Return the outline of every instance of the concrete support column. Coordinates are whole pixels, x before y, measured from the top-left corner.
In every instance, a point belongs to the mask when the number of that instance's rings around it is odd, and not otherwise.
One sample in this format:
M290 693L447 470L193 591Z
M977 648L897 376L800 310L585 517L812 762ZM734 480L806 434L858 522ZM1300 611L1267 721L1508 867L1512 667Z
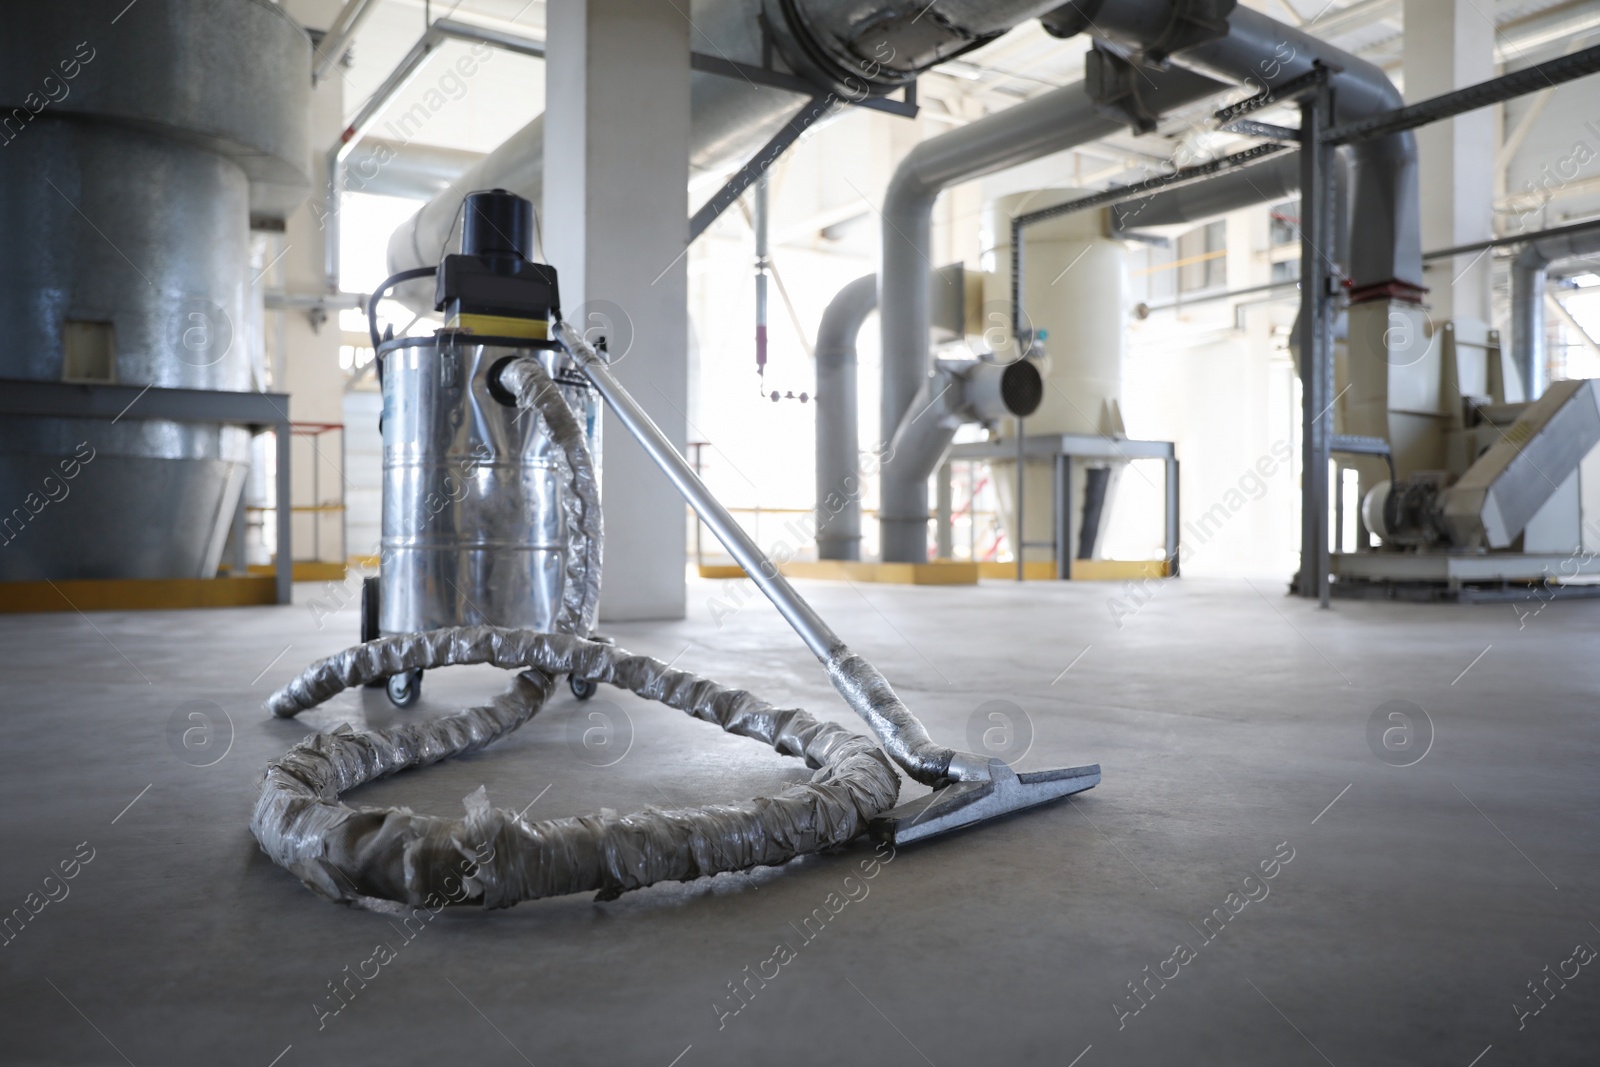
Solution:
M341 334L337 312L317 321L304 311L286 310L267 314L268 350L280 345L270 362L281 375L273 387L290 394L289 416L296 422L333 424L344 422L343 397L344 374L339 364ZM281 242L269 242L263 281L267 287L298 294L324 291L323 226L336 224L328 206L333 191L327 188L320 169L314 165L307 168L314 176L308 201L287 216ZM291 479L293 503L298 506L335 504L340 498L344 473L340 434L330 433L296 440L291 450ZM311 92L310 139L315 160L345 127L344 109L348 78L336 64ZM293 555L304 560L340 561L344 515L338 512L297 512L293 518ZM288 6L291 16L305 26L326 27L332 24L342 6L341 0L299 0ZM346 551L368 553L372 546L364 544Z
M1496 109L1485 108L1418 129L1423 245L1427 249L1465 244L1492 238ZM1411 103L1495 77L1494 29L1482 5L1470 0L1404 0L1404 96ZM1474 254L1431 262L1425 267L1424 282L1430 290L1426 298L1436 325L1454 317L1492 322L1490 256Z
M584 328L595 322L631 323L631 346L621 337L611 337L616 375L681 451L687 440L687 182L690 133L690 26L681 7L668 0L564 0L549 6L547 36L543 235L546 259L559 269L564 316ZM602 493L606 538L601 615L605 621L683 618L686 604L685 502L610 413L604 421Z

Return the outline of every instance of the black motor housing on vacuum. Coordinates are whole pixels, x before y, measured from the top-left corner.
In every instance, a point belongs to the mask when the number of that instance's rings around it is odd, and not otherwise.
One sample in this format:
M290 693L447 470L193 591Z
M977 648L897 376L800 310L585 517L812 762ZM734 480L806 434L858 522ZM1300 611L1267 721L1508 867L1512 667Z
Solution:
M553 267L533 261L534 219L532 202L502 189L470 193L464 200L460 253L445 256L437 275L435 309L445 313L445 327L498 336L547 339L549 318L560 315L557 273Z

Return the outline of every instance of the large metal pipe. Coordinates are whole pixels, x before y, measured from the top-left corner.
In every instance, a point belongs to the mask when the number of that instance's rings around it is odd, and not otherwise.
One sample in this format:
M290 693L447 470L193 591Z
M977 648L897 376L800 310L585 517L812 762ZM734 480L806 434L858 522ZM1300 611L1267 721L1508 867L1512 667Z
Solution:
M1510 272L1510 327L1512 354L1522 379L1525 400L1536 400L1543 393L1546 373L1546 327L1544 301L1549 260L1539 252L1537 244L1529 244L1513 259Z
M324 237L324 274L330 292L339 291L340 229L337 218L342 192L353 184L348 171L348 161L358 145L392 101L416 77L432 54L448 41L458 41L538 58L544 57L543 42L442 18L430 24L408 53L367 100L325 155L329 218L322 220ZM364 182L381 173L391 157L381 149L376 151L376 166L371 154L357 177ZM417 106L389 127L410 141L410 126L417 121ZM459 191L447 197L442 192L435 194L439 200L460 200ZM416 293L421 293L427 285L416 282Z
M940 360L933 373L925 377L907 415L903 418L885 456L884 467L911 476L919 471L924 488L929 476L942 464L960 427L969 424L997 425L1001 420L1024 418L1035 413L1043 399L1046 386L1036 364L1028 358L1005 364ZM926 557L926 539L921 548Z
M962 383L958 377L941 367L925 377L905 416L901 421L883 458L880 487L896 486L899 490L897 497L909 496L904 491L905 482L914 481L921 490L923 518L920 524L906 523L921 540L913 545L911 536L905 537L907 554L915 550L914 558L891 557L885 548L883 559L898 562L925 562L927 558L927 480L942 462L962 423L969 420L961 409ZM890 494L880 488L881 499L886 500ZM885 525L881 535L887 538L889 531ZM885 507L880 503L880 515Z
M484 153L368 137L345 162L344 191L424 200L449 189L465 172L484 158Z
M1115 133L1124 128L1124 121L1101 110L1081 82L1040 95L1006 110L920 143L900 164L890 182L882 209L882 270L880 274L880 328L882 333L883 385L879 419L883 440L891 441L929 371L930 333L931 220L934 203L944 189ZM930 473L901 462L888 462L882 470L880 517L884 561L920 562L926 557L928 512L927 479ZM1149 69L1142 70L1141 97L1147 106L1170 110L1225 90L1226 85L1182 69Z
M1228 14L1222 35L1198 40L1184 32L1192 0L1076 0L1052 15L1058 31L1070 27L1063 17L1075 12L1081 29L1133 49L1170 51L1173 63L1249 86L1274 88L1307 74L1319 63L1330 69L1336 122L1351 121L1404 106L1401 94L1379 67L1251 9L1237 6ZM1360 219L1360 231L1352 245L1349 272L1352 302L1396 296L1414 299L1423 292L1417 148L1414 133L1406 131L1352 146L1352 219Z
M1284 154L1255 165L1227 171L1207 181L1173 188L1111 207L1113 224L1119 230L1198 223L1250 206L1284 199L1298 195L1300 182L1300 161L1296 155ZM1351 234L1349 222L1349 170L1347 153L1341 151L1334 156L1336 213L1333 258L1343 269L1348 269Z
M1177 187L1116 205L1110 209L1115 227L1119 230L1194 223L1257 204L1296 196L1299 188L1299 161L1294 154L1281 154L1260 163L1225 172L1207 181Z
M789 65L817 83L817 92L852 100L893 90L927 67L984 42L1055 5L1037 0L771 0L759 0L698 0L688 11L695 30L695 49L718 57L756 65L763 63L763 18ZM717 170L755 150L809 102L793 93L711 73L696 72L691 75L691 174ZM541 114L460 178L453 190L434 198L391 235L388 252L390 272L434 264L447 240L462 189L504 188L540 204L543 172L543 118ZM414 283L396 290L395 296L419 312L430 307L431 290Z
M817 547L819 558L830 560L859 560L861 535L861 487L859 476L857 338L867 318L878 306L877 274L867 274L847 284L831 301L820 320L815 347L816 375L816 488L818 507Z
M1546 386L1546 346L1545 301L1547 268L1554 262L1600 252L1600 229L1531 240L1513 260L1510 275L1510 321L1512 354L1521 374L1528 402L1539 399Z
M1044 0L766 0L763 15L784 53L794 67L818 83L848 97L887 92L914 79L919 72L990 42L1021 22L1049 12L1057 4Z

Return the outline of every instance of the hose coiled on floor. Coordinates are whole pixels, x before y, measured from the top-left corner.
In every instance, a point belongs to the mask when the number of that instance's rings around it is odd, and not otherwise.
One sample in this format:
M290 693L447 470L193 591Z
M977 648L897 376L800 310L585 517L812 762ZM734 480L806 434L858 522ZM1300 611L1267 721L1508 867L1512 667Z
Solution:
M897 801L900 781L889 759L872 740L797 709L779 709L750 695L589 638L598 600L602 533L595 472L580 423L545 369L534 358L520 358L501 374L520 406L542 420L566 459L567 580L552 634L484 626L450 628L373 640L313 664L266 701L272 714L289 718L349 688L412 670L482 662L520 671L507 691L490 703L428 722L360 732L344 725L330 733L312 735L267 767L250 829L268 856L328 899L384 911L402 911L446 901L504 908L522 900L593 890L604 900L664 880L686 880L783 861L848 842ZM810 781L743 803L529 822L513 811L492 808L482 788L465 799L466 817L455 819L341 803L340 795L366 782L486 747L527 722L545 705L562 674L617 686L802 759L816 771Z
M251 828L266 854L324 897L382 910L419 907L439 898L504 908L522 900L596 889L603 900L663 880L685 880L787 860L849 841L898 799L899 778L873 741L797 709L778 709L743 690L731 689L618 648L572 636L491 627L464 627L379 639L319 661L267 701L278 716L291 717L341 691L403 670L475 663L526 669L495 702L428 722L375 731L339 730L313 735L268 767ZM353 807L339 802L338 795L366 782L485 747L519 727L540 710L562 674L571 673L617 686L805 760L818 773L772 797L689 810L646 810L621 816L612 813L530 822L511 810L491 808L482 789L466 799L466 817L450 819L385 808Z

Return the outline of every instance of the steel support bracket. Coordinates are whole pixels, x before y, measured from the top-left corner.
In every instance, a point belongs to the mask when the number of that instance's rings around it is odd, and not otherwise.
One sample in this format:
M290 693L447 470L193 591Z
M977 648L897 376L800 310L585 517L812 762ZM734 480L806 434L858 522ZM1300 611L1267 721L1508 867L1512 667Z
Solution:
M1225 37L1229 33L1228 18L1237 5L1237 0L1178 0L1171 8L1169 20L1155 41L1143 49L1142 56L1147 62L1166 68L1170 56L1191 47Z
M753 184L765 175L771 166L803 133L831 111L837 102L831 95L815 97L794 116L723 185L689 220L689 243L693 243L707 228Z
M1135 134L1146 134L1155 129L1161 117L1159 111L1142 101L1141 87L1150 83L1133 61L1116 48L1096 38L1085 60L1085 88L1098 113L1110 119L1127 124Z

